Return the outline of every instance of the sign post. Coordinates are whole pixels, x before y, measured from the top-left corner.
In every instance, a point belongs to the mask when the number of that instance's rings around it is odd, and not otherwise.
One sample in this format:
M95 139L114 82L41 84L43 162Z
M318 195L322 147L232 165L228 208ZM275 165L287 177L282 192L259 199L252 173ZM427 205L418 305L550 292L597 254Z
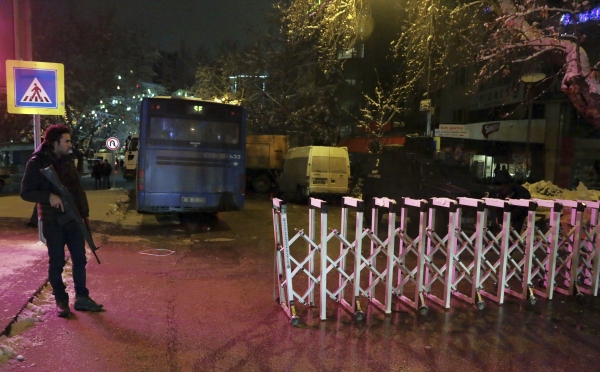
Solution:
M430 136L431 134L431 116L432 114L431 99L425 99L420 101L420 111L427 111L427 119L426 136Z
M34 151L38 147L41 141L40 115L65 115L64 80L64 65L56 63L10 60L5 61L6 73L7 112L14 114L32 114L34 130ZM39 239L44 242L41 224L38 220ZM26 6L26 15L29 20L29 2ZM29 58L31 54L30 41L27 47ZM18 52L16 58L22 53ZM29 35L27 40L31 40Z
M110 150L112 151L113 157L113 166L117 167L116 166L115 164L116 160L117 152L115 152L119 149L120 145L120 141L115 137L109 137L106 141L106 147ZM116 171L114 176L113 174L113 188L116 188Z

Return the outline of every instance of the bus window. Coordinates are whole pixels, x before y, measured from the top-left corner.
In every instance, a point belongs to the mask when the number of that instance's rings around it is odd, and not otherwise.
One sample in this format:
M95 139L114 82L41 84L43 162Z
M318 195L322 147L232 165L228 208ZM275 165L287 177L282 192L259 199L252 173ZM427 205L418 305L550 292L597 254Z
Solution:
M236 123L224 123L220 122L199 120L199 118L185 119L181 119L153 117L150 123L148 138L152 143L157 144L163 143L168 145L178 143L185 146L218 147L239 148L240 140L240 126Z

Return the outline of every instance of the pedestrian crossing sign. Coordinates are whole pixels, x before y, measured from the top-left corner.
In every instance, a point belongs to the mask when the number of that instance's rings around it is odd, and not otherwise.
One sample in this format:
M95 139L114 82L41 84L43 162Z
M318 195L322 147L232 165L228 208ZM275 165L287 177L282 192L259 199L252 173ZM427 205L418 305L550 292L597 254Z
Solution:
M6 60L7 82L7 112L15 114L63 115L65 115L64 85L64 64L43 62Z

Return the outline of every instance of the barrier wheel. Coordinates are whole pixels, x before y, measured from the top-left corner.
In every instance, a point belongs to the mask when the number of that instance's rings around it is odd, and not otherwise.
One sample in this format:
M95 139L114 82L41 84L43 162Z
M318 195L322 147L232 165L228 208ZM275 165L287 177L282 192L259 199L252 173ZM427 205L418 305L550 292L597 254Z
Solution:
M584 295L581 293L577 293L576 296L576 301L579 303L583 303L584 301Z
M354 317L356 321L363 321L364 319L364 312L360 311L356 311L358 312L355 312Z
M275 302L278 304L282 304L280 303L280 299L278 296L275 300Z
M428 314L429 308L426 306L420 306L418 309L419 313L424 316L426 316Z
M292 316L291 321L292 326L296 327L300 326L300 319L297 317L293 317Z
M485 309L486 305L485 306L485 302L481 301L479 301L476 303L477 309L481 311Z
M537 301L537 298L535 297L530 297L528 300L531 305L536 305Z

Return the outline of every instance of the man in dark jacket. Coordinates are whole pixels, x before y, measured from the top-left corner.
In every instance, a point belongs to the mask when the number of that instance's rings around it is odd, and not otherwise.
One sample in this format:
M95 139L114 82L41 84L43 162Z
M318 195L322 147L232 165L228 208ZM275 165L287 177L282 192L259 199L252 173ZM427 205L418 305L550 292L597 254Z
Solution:
M37 203L38 213L43 223L43 234L46 240L49 258L49 281L53 289L59 317L66 317L70 315L69 298L61 275L65 264L65 255L64 248L66 243L71 255L73 270L73 278L76 296L74 308L80 311L102 311L102 306L91 300L86 284L86 257L84 236L73 219L65 213L59 190L54 187L41 173L40 169L53 165L62 184L69 190L81 215L88 225L89 208L86 195L81 186L77 171L72 158L72 147L69 128L60 124L47 127L44 140L27 163L21 186L21 196L24 200Z
M102 166L102 188L105 189L110 189L110 178L112 171L112 167L108 161L107 159L104 159Z
M101 189L103 188L101 182L103 170L102 162L101 164L100 160L95 160L92 169L91 175L95 180L95 188L96 190Z
M531 199L531 195L529 191L524 187L518 184L514 183L510 183L501 187L498 193L498 199ZM516 231L520 233L522 229L528 214L528 208L524 207L515 207L511 214L511 225Z

